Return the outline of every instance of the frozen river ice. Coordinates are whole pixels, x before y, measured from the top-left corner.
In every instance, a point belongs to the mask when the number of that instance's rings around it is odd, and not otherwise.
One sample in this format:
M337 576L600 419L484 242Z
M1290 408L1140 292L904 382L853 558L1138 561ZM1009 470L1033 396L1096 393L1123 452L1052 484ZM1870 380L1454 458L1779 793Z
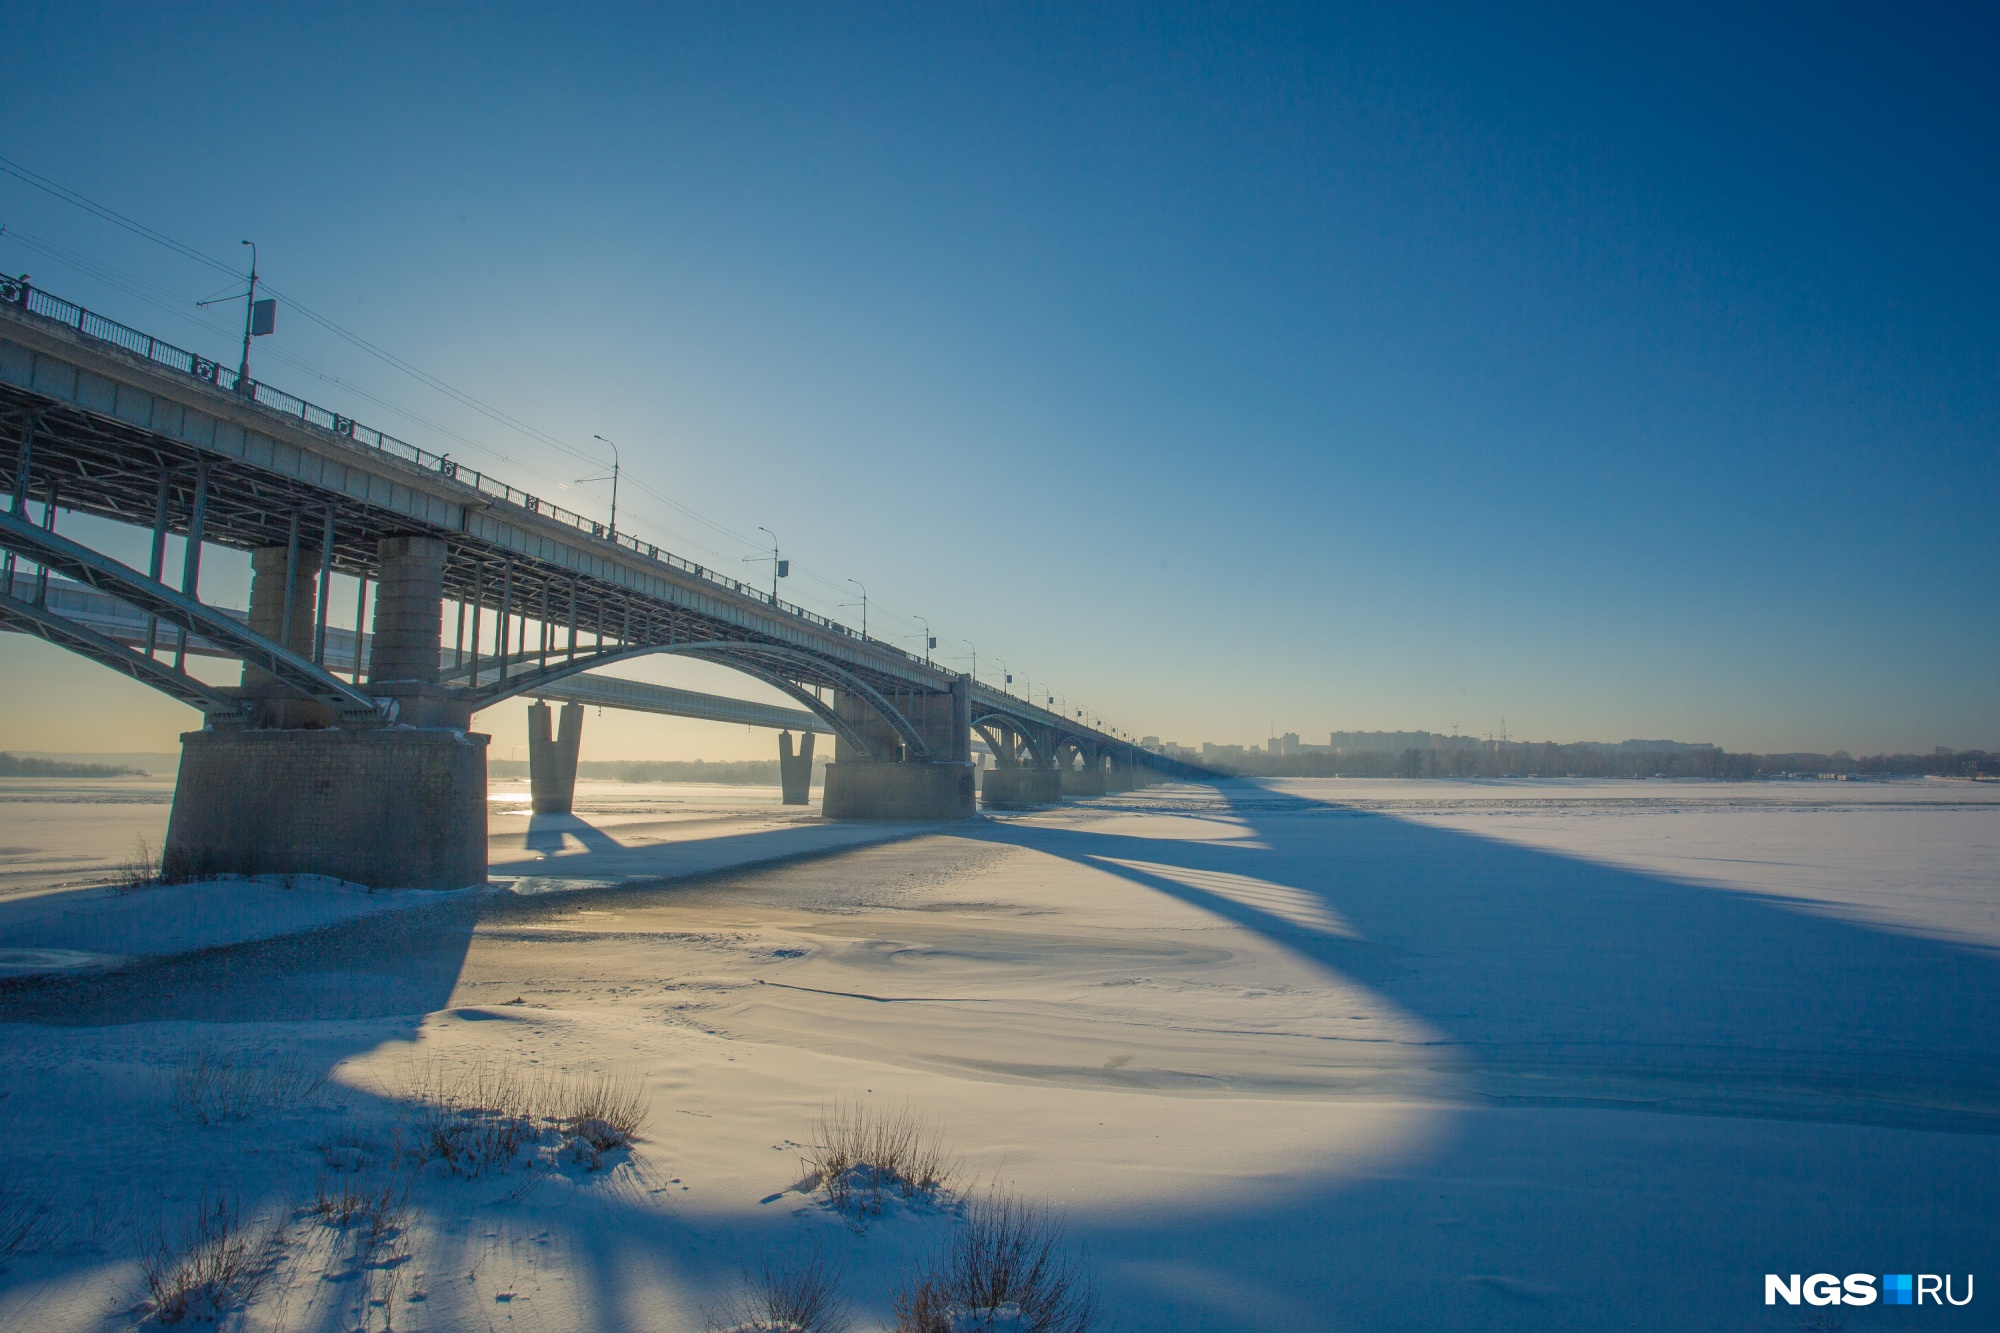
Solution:
M493 862L506 891L372 915L307 933L0 986L7 1189L46 1200L68 1228L0 1272L0 1326L97 1329L131 1323L140 1245L219 1181L273 1218L313 1193L330 1133L388 1131L405 1118L412 1068L503 1066L642 1078L650 1106L647 1141L615 1170L511 1192L425 1177L393 1271L340 1261L323 1231L297 1219L271 1279L237 1320L253 1328L700 1329L748 1256L829 1244L870 1326L887 1317L886 1290L950 1218L898 1213L855 1232L793 1188L818 1109L838 1097L914 1108L943 1122L970 1188L999 1187L1062 1209L1120 1328L1792 1329L1808 1311L1763 1305L1765 1272L1988 1273L2000 1232L2000 787L1963 783L1378 782L1329 780L1180 786L924 831L882 828L854 847L763 791L580 784L578 818L527 817L511 787L496 785ZM91 835L158 838L165 804L94 803L81 783L67 792L0 791L0 871L18 899L91 874ZM333 1071L328 1090L227 1125L191 1126L169 1110L165 1075L189 1044ZM1955 1327L1992 1327L1991 1298L1924 1316Z

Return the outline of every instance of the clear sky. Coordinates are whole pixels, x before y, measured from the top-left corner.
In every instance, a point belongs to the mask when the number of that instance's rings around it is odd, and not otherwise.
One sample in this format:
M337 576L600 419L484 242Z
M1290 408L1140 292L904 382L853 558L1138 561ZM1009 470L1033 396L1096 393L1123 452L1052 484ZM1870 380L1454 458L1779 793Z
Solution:
M829 611L868 585L872 631L913 634L927 616L946 655L977 653L1131 731L1187 742L1358 728L1496 729L1532 739L1667 737L1758 749L2000 747L2000 173L1999 42L1988 6L1383 7L971 5L415 6L99 6L13 3L0 97L0 154L229 263L251 236L274 287L481 400L585 451L600 432L624 447L621 523L716 565L752 558L768 525L796 564L785 595ZM229 314L193 310L227 278L0 175L0 265L127 322L233 359ZM472 413L280 307L278 335L258 343L260 377L590 509L605 502L585 462ZM9 637L0 669L38 690L9 689L0 745L47 749L163 749L193 714ZM585 731L598 757L721 755L706 730L622 722Z

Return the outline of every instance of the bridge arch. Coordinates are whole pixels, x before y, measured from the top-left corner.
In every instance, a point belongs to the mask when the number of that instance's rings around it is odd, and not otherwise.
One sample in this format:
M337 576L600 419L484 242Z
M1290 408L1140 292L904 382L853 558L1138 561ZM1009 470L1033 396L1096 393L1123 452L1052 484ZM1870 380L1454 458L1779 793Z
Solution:
M987 709L976 714L972 720L972 727L980 729L997 723L1020 738L1022 744L1038 766L1045 764L1050 757L1044 737L1045 729L1013 713L1000 709Z
M872 685L833 661L789 646L737 640L701 640L683 643L638 645L582 656L527 671L471 690L471 707L476 711L519 695L530 694L564 678L617 662L658 654L685 655L736 670L781 690L819 716L836 734L877 761L895 757L883 754L828 704L774 667L772 662L797 664L834 680L835 686L860 698L892 727L902 743L917 758L931 757L921 732ZM446 673L447 679L471 674L470 665Z

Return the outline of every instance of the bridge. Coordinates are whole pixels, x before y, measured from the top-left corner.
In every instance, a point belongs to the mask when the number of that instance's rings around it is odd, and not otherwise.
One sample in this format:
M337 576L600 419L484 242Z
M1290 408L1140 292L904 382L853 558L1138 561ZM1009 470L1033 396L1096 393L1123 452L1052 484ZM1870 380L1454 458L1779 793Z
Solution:
M958 673L478 472L13 279L0 279L0 453L10 500L0 515L0 626L38 636L199 709L205 725L185 734L166 857L182 873L318 872L368 884L456 886L485 879L485 737L471 730L472 715L516 697L572 699L563 712L581 724L575 691L612 689L593 670L662 652L719 664L776 688L816 722L798 755L780 738L787 799L806 801L813 731L834 736L821 804L827 818L948 819L970 816L977 801L1008 808L1125 786L1182 767L1108 732ZM150 531L150 565L139 570L55 531L59 511L88 514ZM250 553L251 604L240 619L200 598L200 556L211 545ZM373 592L371 644L363 670L327 619L334 572ZM531 752L546 744L556 787L565 750L572 783L577 732L531 711ZM124 634L64 606L64 582L119 605ZM214 686L186 670L195 649L242 662L240 685ZM977 732L996 760L976 798L970 739ZM177 579L164 568L168 534L185 538Z

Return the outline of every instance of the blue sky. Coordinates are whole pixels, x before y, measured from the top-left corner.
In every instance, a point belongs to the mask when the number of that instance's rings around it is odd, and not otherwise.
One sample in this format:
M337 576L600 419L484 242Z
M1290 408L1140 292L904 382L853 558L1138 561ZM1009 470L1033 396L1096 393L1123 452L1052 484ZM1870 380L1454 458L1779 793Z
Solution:
M2000 541L1995 529L2000 360L1994 20L1980 9L1547 9L1526 16L1466 5L1341 15L1316 7L756 6L653 8L13 6L0 154L227 261L253 236L272 284L447 381L580 448L617 438L630 475L721 527L628 488L625 521L700 559L741 561L766 524L798 563L786 595L833 610L849 576L869 585L874 629L917 633L890 616L926 615L948 653L977 649L1137 734L1243 741L1286 730L1423 727L1563 739L1666 736L1750 749L2000 747ZM585 463L482 419L283 311L271 348L319 370L264 361L263 378L536 486L585 476ZM130 323L224 353L230 336L181 308L227 280L2 176L0 218L12 231L147 279L165 308L1 233L0 263ZM485 454L363 399L349 385L483 444ZM107 678L102 708L171 716ZM46 651L6 643L0 663L49 673ZM560 494L602 508L602 487Z

